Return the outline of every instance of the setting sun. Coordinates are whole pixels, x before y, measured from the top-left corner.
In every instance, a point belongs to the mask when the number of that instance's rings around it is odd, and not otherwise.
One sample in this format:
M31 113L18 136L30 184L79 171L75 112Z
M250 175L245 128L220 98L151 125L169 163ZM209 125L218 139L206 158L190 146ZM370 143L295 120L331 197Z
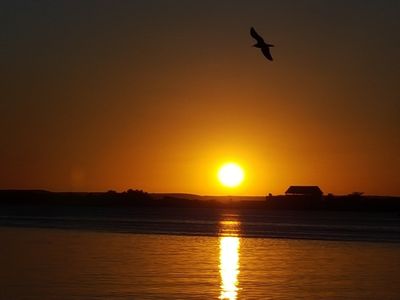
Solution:
M235 187L241 184L244 178L244 174L243 170L238 164L234 163L226 163L219 169L218 174L218 178L222 185L226 186L227 187Z

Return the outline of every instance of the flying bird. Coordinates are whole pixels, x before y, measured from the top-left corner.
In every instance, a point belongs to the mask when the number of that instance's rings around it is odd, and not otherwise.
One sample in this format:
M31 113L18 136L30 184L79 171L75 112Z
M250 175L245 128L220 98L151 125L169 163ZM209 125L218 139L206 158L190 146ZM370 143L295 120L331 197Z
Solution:
M272 55L271 55L270 51L270 47L274 47L274 45L266 43L265 42L263 38L257 33L253 27L251 27L250 31L250 35L258 42L252 46L258 48L260 48L263 54L268 60L273 61Z

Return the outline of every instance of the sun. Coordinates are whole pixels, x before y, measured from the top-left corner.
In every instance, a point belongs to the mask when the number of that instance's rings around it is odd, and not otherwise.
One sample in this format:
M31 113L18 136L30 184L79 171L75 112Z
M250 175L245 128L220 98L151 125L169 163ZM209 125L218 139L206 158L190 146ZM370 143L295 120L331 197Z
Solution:
M218 178L222 185L226 186L227 187L236 187L241 184L244 178L244 174L243 169L237 164L232 162L224 164L219 170L218 173Z

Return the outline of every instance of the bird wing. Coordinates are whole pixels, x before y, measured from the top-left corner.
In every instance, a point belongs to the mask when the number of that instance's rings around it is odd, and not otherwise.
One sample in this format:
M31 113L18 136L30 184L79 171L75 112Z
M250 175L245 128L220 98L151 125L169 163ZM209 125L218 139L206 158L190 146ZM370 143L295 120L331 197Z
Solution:
M271 55L269 47L263 47L261 50L264 55L268 60L273 61L272 55Z
M251 27L250 32L251 36L259 42L263 43L264 41L262 37L257 33L253 27Z

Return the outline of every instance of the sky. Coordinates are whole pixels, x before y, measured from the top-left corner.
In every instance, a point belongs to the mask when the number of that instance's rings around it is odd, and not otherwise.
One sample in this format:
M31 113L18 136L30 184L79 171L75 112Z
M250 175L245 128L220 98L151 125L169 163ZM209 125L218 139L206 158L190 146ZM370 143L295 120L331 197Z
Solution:
M144 0L135 1L2 1L0 5L0 94L0 188L43 189L58 191L100 191L136 188L151 192L180 192L207 195L250 195L283 194L289 185L319 185L324 193L347 194L357 191L377 195L400 195L400 1L343 0L333 1L306 0L246 1L222 0L216 1ZM242 185L234 189L223 188L216 178L218 168L226 161L238 162L245 171L245 179ZM275 61L265 60L249 33L251 25L275 48L270 49Z

